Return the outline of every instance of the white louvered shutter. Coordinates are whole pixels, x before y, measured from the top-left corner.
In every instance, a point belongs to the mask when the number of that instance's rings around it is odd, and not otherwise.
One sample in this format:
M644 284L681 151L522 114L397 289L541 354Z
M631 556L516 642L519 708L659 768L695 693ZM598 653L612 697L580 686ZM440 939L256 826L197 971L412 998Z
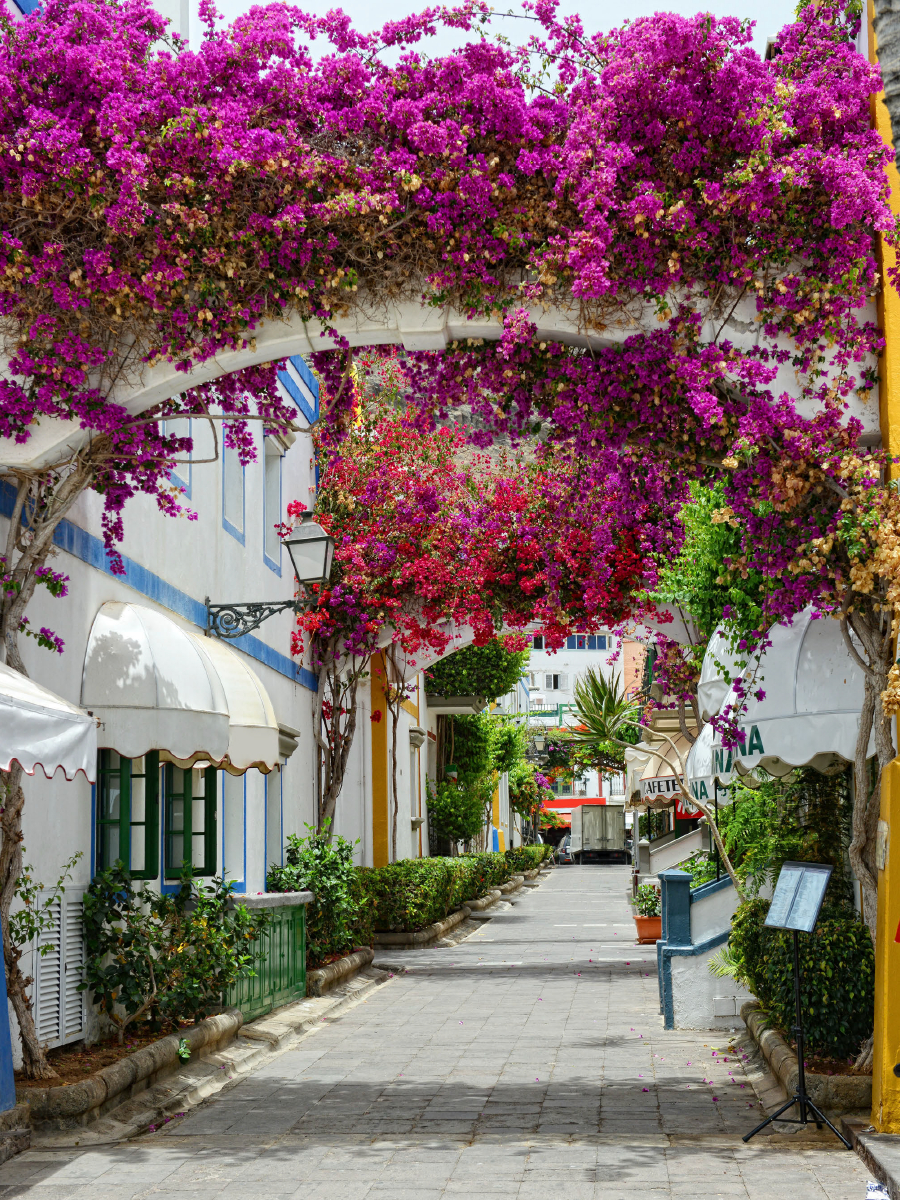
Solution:
M39 1041L50 1046L59 1045L60 1039L62 1004L61 985L62 975L61 922L62 902L58 897L52 904L50 911L53 918L53 925L42 932L38 940L39 951L35 957L35 1021Z
M63 1016L62 1029L64 1042L82 1039L84 1035L84 992L78 990L78 985L82 982L84 962L83 913L82 899L65 899L65 929L62 997L63 1001Z
M39 940L39 947L50 947L44 954L35 954L33 973L35 978L33 989L35 1022L40 1042L50 1048L81 1039L84 1035L84 994L77 989L82 977L84 958L81 899L71 899L64 895L54 900L50 909L53 925L42 933Z
M568 680L568 673L562 673L557 678L558 681L557 685L560 690L567 690L569 685Z

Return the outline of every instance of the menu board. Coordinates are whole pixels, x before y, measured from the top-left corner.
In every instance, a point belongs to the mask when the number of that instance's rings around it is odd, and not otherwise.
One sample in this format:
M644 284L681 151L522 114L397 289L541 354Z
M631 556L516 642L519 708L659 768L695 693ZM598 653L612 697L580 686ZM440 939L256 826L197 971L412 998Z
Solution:
M799 862L785 862L781 870L765 923L766 926L811 933L815 926L833 868L826 864Z

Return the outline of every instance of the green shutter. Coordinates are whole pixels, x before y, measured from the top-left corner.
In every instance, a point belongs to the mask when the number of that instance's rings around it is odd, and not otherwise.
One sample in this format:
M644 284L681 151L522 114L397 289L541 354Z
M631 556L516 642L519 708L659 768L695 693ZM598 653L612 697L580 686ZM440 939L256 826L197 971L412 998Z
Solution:
M204 770L203 813L203 828L195 828L192 769L183 769L171 764L164 764L165 878L171 880L180 879L185 863L191 863L194 875L206 876L215 874L217 863L216 814L217 808L216 767L209 767ZM202 852L200 865L194 866L194 851L195 839L202 839Z
M160 777L159 753L154 751L146 754L144 759L145 769L144 785L145 789L145 801L144 822L130 820L131 835L129 842L129 850L133 842L136 831L140 830L143 841L143 869L131 869L132 879L153 880L159 876L159 786ZM129 807L132 808L133 780L129 796ZM132 810L130 817L135 815Z

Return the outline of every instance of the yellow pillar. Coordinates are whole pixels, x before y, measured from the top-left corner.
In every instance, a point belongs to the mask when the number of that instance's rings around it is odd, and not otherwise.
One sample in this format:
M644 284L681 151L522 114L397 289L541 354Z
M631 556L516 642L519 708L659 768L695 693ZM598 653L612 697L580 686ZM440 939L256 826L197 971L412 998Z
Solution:
M388 721L389 717L385 694L386 673L382 654L378 653L371 659L371 731L372 828L373 866L378 867L387 865L390 860L389 817Z
M875 985L875 1020L872 1123L880 1132L900 1134L900 1077L894 1073L895 1066L900 1070L900 938L900 760L895 760L883 775L880 812L883 847L879 854L879 877ZM895 252L880 239L880 264L883 286L879 303L879 322L885 335L885 348L879 363L880 424L883 444L892 456L900 455L900 294L888 281L887 272L896 262ZM893 147L890 123L883 94L873 100L873 124L889 147ZM900 176L892 159L888 172L892 212L900 213ZM873 26L873 4L869 2L870 57L875 60L875 44ZM896 841L897 849L891 854L890 840Z
M506 847L504 833L501 827L499 783L495 789L492 802L492 826L498 830L498 848L500 852L505 851Z

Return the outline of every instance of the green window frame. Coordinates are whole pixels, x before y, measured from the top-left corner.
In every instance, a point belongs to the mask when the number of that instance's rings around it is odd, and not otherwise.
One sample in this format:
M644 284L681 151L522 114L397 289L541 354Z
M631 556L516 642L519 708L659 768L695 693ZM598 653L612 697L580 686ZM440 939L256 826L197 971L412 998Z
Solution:
M217 862L216 820L217 816L217 769L213 767L201 768L182 768L173 763L165 763L163 770L164 808L164 878L171 881L180 879L186 864L191 864L195 876L211 876L215 874ZM194 780L197 775L203 776L201 786L195 789Z
M109 748L98 751L98 770L96 790L96 868L103 871L120 859L134 879L152 880L159 876L159 753L152 752L139 759L130 759Z

